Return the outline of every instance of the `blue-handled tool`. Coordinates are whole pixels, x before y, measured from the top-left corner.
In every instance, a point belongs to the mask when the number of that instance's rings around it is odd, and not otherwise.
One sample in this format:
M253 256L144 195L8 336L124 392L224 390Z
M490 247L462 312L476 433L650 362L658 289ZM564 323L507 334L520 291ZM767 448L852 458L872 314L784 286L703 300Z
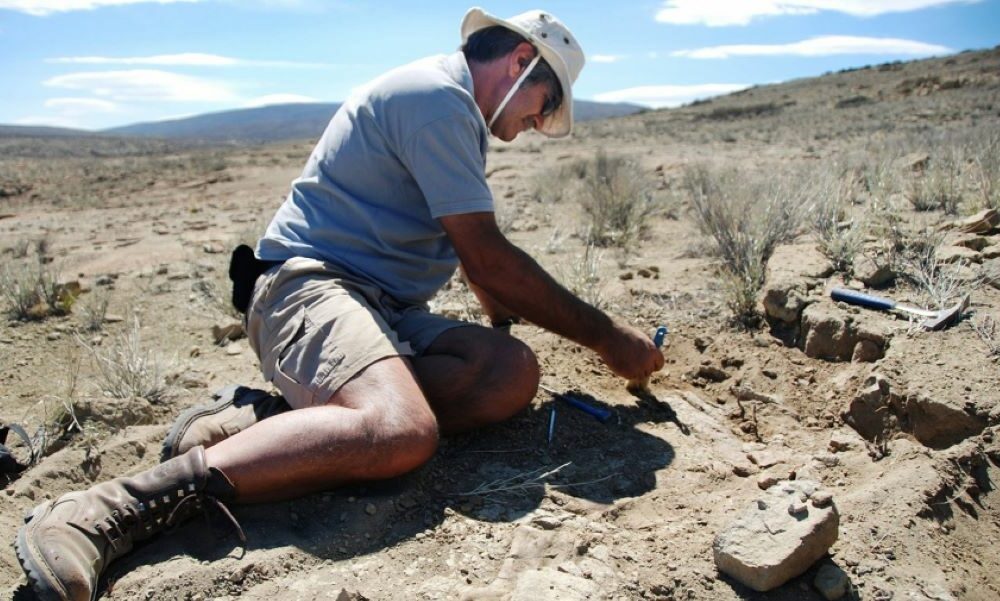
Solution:
M901 304L891 299L842 288L833 288L830 295L833 300L868 308L912 315L925 318L921 323L922 327L929 330L937 330L945 328L955 322L967 308L969 303L968 295L955 305L940 311L928 310Z
M640 379L630 380L627 384L626 389L633 394L648 392L649 377ZM668 331L666 324L658 327L653 336L653 343L657 349L661 348Z
M564 402L572 407L590 415L602 423L609 421L614 416L613 412L607 409L589 404L571 394L561 393L544 385L540 385L541 388L557 399Z

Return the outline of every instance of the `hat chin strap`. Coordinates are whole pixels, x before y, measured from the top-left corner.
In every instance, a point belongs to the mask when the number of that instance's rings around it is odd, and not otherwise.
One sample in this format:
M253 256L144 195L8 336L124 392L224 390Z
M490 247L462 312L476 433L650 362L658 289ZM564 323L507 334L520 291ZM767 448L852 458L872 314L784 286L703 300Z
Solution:
M488 129L492 130L492 127L503 110L513 96L518 90L540 60L540 53L535 56L509 90L494 113L488 124Z

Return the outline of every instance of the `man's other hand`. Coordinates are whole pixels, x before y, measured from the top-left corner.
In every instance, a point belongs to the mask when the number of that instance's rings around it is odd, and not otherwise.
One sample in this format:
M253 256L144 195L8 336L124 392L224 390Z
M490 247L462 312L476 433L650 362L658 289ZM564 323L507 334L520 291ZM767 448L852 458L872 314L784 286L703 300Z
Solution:
M604 361L613 372L622 377L631 380L647 378L664 366L664 358L662 352L655 346L651 338L638 329L623 324L615 323L610 333L596 350Z

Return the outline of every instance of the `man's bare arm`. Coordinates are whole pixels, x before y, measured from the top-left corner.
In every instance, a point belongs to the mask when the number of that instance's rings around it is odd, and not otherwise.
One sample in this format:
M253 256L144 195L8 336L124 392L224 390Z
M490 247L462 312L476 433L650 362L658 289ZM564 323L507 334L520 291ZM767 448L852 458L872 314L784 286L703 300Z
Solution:
M459 256L469 281L512 312L544 328L597 351L613 371L626 378L646 377L663 366L663 357L646 335L632 327L617 323L605 314L579 299L559 284L528 255L507 240L499 230L492 213L473 213L444 217L440 220Z

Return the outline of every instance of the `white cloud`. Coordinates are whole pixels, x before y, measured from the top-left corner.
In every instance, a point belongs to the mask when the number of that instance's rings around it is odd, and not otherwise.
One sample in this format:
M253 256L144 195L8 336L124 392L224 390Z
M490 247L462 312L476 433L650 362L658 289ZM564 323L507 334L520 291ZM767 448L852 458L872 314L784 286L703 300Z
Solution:
M589 56L589 60L595 63L614 63L620 61L626 57L623 55L614 55L597 54Z
M189 3L202 1L200 0L0 0L0 10L12 10L38 16L46 16L54 13L84 10L91 10L106 6L114 6L143 3L151 3L164 4L182 2Z
M155 70L127 70L125 71L81 72L57 76L44 81L45 86L87 91L98 97L121 102L143 102L154 101L177 102L220 102L237 100L237 96L226 84L202 78Z
M278 94L272 94L254 98L244 102L243 106L247 108L261 107L270 105L283 104L306 103L316 103L321 101L319 99L303 95L287 93L280 93Z
M65 116L74 116L88 114L97 112L104 113L110 113L118 110L118 104L106 100L91 98L61 97L63 98L54 98L46 100L44 104L45 108L53 109Z
M115 57L93 56L61 57L47 59L45 62L63 64L139 65L164 66L223 67L275 67L298 68L317 68L330 67L331 65L320 63L309 63L285 61L269 61L241 59L219 55L200 53L180 53L137 57Z
M749 84L718 83L712 84L641 86L608 92L595 95L594 99L600 102L629 102L649 106L653 108L675 107L692 101L733 92L748 88Z
M852 54L880 54L925 56L947 54L955 51L947 47L911 40L892 38L879 38L848 36L818 36L799 42L784 44L757 44L727 45L672 51L671 56L701 59L723 59L735 56L794 56L809 57Z
M754 19L773 16L814 14L821 11L834 11L860 17L871 17L887 13L915 11L933 7L959 3L975 3L982 0L666 0L662 8L656 13L655 19L660 22L677 25L738 26L748 25Z

